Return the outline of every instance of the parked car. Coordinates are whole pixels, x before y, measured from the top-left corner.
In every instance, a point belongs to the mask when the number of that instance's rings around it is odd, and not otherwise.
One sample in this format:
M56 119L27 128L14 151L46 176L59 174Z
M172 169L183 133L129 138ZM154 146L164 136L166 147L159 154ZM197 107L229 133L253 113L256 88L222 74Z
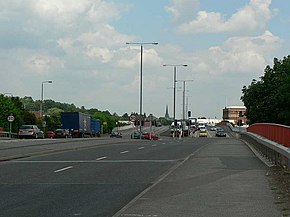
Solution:
M57 129L53 132L55 132L55 134L54 138L71 138L71 134L69 130L67 129Z
M43 140L44 136L44 132L39 129L36 125L22 125L19 129L18 133L18 137L21 139L26 138L36 138L34 139L42 138Z
M121 138L122 138L122 133L121 133L117 131L113 131L110 136L110 137Z
M55 134L55 132L53 131L48 131L47 133L47 137L50 138L54 138Z
M225 132L222 128L218 128L216 132L216 137L226 137L226 133Z
M150 133L144 132L143 135L143 139L146 139L151 140L149 139L154 140L158 140L159 138L159 136L157 134L153 133L152 132L150 136Z
M143 133L141 132L140 134L140 131L135 131L131 133L131 139L140 139L140 135L142 140L143 136Z

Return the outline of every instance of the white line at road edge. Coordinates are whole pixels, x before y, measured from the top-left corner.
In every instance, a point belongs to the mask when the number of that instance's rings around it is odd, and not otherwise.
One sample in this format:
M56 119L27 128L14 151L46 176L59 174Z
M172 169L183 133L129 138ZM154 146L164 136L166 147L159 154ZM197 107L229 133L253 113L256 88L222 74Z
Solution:
M61 172L72 168L74 167L70 166L68 167L67 167L54 171L56 173Z
M106 156L98 158L95 160L98 161L103 160L107 158Z
M125 154L129 152L130 151L124 151L120 152L120 154Z

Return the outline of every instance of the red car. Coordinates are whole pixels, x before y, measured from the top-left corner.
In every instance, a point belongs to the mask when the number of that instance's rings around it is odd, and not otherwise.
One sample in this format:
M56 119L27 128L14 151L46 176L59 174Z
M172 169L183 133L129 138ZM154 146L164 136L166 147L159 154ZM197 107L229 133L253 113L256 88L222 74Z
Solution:
M53 132L55 132L55 134L54 138L71 138L71 134L68 129L57 129Z
M151 140L149 139L154 140L158 140L159 138L157 134L153 133L152 132L150 136L150 133L144 132L142 138L144 139Z
M55 134L54 131L48 131L47 133L47 137L50 138L54 138Z

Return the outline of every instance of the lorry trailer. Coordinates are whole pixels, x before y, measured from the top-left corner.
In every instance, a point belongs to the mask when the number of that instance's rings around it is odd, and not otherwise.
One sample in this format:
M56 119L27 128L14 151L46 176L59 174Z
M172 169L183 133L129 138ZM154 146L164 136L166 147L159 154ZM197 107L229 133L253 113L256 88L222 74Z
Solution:
M62 112L61 115L61 120L62 128L65 129L69 129L72 135L72 137L76 137L81 138L88 136L93 136L100 135L101 128L99 120L90 118L90 115L79 112Z

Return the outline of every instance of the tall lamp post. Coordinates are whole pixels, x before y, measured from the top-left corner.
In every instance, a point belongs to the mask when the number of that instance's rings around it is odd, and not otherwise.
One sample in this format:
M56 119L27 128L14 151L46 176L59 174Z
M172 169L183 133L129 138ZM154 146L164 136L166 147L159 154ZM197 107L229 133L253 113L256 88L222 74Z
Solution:
M176 71L177 67L186 67L189 65L185 64L164 64L163 66L165 67L170 66L174 68L174 75L173 80L174 86L173 90L174 88L173 95L173 116L174 126L173 137L175 137L175 127L176 115L175 117L176 109L176 81L177 83L176 76Z
M135 42L129 43L131 42L126 42L127 45L140 45L141 52L140 67L140 107L139 105L140 109L139 125L140 129L140 138L141 140L142 125L141 121L142 113L142 108L143 90L143 46L146 45L158 45L158 43L156 42Z
M43 100L44 96L43 98L44 92L44 84L47 83L52 83L52 80L48 80L46 81L42 81L41 90L41 99L40 110L40 114L42 123L43 125Z
M183 82L183 122L186 123L185 118L186 120L185 113L186 115L185 106L185 98L186 86L186 82L193 82L193 80L176 80L179 82ZM184 130L184 126L183 124L183 128Z
M185 100L186 96L185 98L186 86L186 82L193 82L193 80L177 80L177 82L183 82L183 120L185 120L185 113L186 115L185 106Z

